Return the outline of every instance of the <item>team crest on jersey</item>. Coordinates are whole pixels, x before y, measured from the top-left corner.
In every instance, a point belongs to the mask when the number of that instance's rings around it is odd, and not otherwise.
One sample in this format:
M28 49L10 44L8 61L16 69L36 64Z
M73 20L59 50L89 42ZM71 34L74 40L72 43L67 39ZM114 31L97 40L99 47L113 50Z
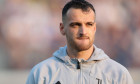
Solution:
M98 84L102 84L102 80L98 78L95 79L98 81Z

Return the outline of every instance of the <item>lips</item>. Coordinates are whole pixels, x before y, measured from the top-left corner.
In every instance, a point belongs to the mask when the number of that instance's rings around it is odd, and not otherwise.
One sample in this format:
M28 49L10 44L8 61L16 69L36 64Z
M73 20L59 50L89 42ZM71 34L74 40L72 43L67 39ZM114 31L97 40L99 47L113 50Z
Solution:
M88 39L90 38L86 36L84 37L78 37L79 40Z

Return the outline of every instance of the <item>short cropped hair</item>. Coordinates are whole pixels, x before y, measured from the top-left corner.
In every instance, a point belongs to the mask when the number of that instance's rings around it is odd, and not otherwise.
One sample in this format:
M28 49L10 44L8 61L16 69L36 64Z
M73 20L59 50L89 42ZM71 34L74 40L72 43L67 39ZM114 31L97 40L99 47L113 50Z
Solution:
M88 11L89 8L91 8L95 14L96 14L95 10L92 4L84 0L71 0L71 1L67 3L64 7L62 11L62 19L64 22L64 19L68 10L71 8L82 9L82 11Z

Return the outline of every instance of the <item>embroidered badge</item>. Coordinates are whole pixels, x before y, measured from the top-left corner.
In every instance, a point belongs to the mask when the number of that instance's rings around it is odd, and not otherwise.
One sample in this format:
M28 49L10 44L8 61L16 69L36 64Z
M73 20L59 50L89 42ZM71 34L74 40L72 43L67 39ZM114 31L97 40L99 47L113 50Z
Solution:
M95 79L98 80L98 84L102 84L102 80L97 78Z

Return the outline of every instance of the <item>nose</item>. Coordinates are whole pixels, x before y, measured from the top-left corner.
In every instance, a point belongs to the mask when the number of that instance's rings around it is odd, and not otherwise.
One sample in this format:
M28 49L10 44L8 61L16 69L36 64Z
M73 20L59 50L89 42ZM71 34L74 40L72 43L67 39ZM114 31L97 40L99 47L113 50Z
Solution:
M86 26L82 25L79 30L80 34L81 35L85 35L87 33L86 28Z

